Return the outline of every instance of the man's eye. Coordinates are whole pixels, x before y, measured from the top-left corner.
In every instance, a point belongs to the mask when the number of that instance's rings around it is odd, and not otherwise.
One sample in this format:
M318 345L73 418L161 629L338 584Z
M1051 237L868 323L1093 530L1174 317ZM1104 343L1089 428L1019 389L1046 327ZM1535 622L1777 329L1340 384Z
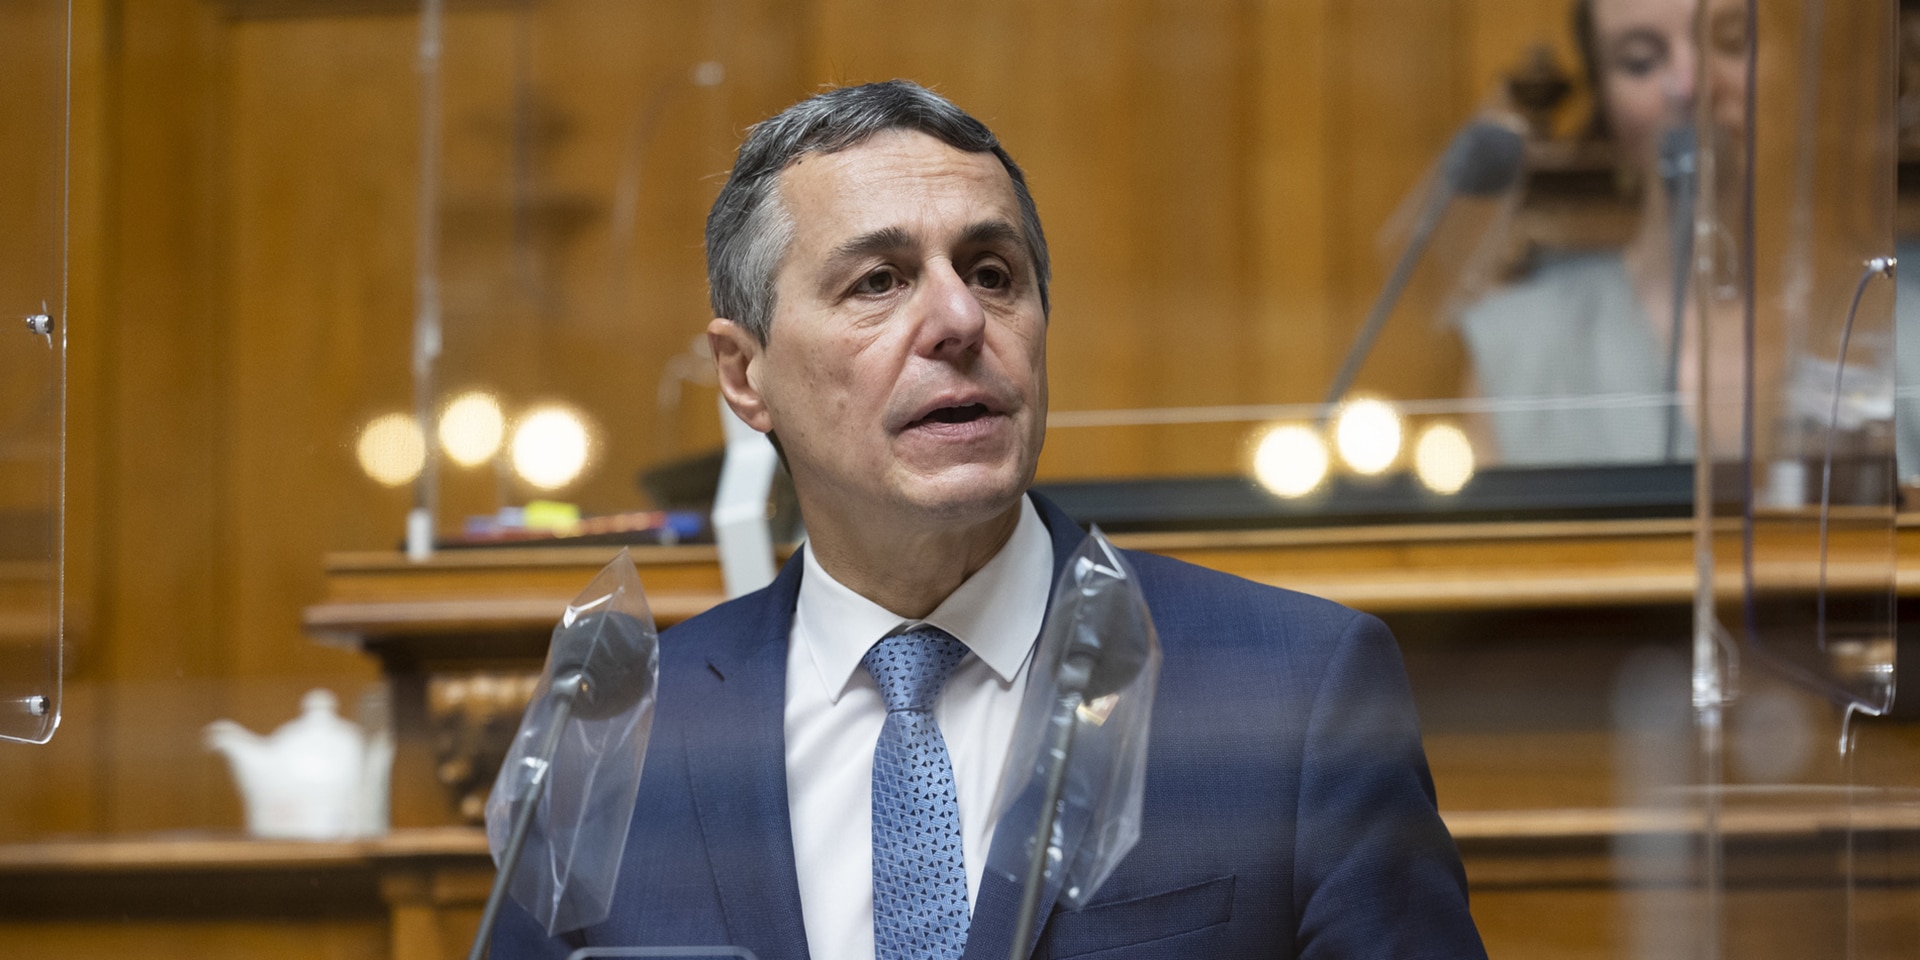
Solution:
M984 266L976 272L976 282L984 288L994 290L1005 289L1011 282L1010 278L1004 270L995 266Z
M862 277L856 284L854 290L856 294L869 296L885 294L893 290L898 284L898 278L889 270L879 270Z

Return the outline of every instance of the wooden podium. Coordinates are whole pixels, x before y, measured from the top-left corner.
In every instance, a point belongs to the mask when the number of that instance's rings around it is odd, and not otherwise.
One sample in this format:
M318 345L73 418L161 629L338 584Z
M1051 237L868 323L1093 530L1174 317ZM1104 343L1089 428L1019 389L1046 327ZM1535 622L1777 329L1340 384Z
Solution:
M1493 954L1579 958L1628 955L1645 936L1649 902L1676 901L1696 878L1637 868L1633 857L1699 841L1703 823L1685 808L1622 804L1616 790L1619 738L1596 691L1633 645L1656 640L1684 650L1694 578L1689 520L1625 520L1125 535L1115 541L1265 582L1330 597L1385 617L1398 635L1416 693L1442 810L1464 857L1476 918ZM381 552L327 557L328 596L304 612L305 628L322 642L354 647L379 660L394 689L398 740L391 835L359 843L307 844L200 835L37 843L0 849L0 913L28 919L28 946L73 951L76 944L153 956L375 956L421 960L463 956L492 872L476 814L561 609L615 552L613 547L515 548L444 552L424 564ZM1852 856L1862 884L1854 915L1884 920L1876 930L1920 923L1920 799L1858 808L1811 787L1788 801L1732 809L1721 825L1739 885L1728 907L1761 918L1742 927L1777 948L1828 936L1822 922L1844 893L1832 884L1841 855ZM634 547L639 576L662 626L698 613L723 599L712 547ZM1904 723L1880 721L1859 754L1878 781L1920 786L1920 740ZM1900 556L1920 557L1920 521L1899 528ZM1900 595L1920 594L1920 563L1899 569ZM1850 576L1843 555L1831 573Z

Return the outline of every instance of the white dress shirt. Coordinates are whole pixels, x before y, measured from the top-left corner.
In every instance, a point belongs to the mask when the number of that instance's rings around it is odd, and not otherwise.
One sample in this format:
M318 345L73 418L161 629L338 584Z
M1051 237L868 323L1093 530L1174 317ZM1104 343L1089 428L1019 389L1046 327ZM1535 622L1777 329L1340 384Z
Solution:
M1053 567L1051 539L1029 498L1022 497L1020 518L1006 546L923 620L909 620L891 613L831 578L807 549L788 650L784 718L788 799L800 898L810 954L823 960L871 960L875 955L873 928L871 805L873 752L887 713L876 684L859 663L870 647L882 638L926 622L960 639L970 650L936 703L934 714L948 749L954 772L970 907L976 900L993 834L992 818L1033 649L1044 618Z

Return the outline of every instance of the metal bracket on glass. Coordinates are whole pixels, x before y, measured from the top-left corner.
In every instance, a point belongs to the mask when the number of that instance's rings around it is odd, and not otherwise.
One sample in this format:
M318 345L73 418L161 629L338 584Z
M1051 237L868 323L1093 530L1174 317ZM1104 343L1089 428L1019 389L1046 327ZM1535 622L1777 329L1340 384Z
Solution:
M24 321L30 333L45 338L50 342L53 329L53 321L46 311L26 317Z
M1898 259L1889 255L1867 259L1857 283L1841 329L1830 412L1825 429L1825 445L1822 468L1817 541L1819 549L1815 627L1817 649L1827 650L1827 605L1829 529L1835 438L1840 429L1840 412L1844 391L1848 347L1862 300L1869 285L1876 277L1894 278ZM1883 673L1891 680L1891 664L1887 664ZM1876 716L1885 710L1869 708Z
M22 698L13 698L5 702L18 707L29 716L40 717L46 716L49 710L50 703L47 697L43 695L34 695Z

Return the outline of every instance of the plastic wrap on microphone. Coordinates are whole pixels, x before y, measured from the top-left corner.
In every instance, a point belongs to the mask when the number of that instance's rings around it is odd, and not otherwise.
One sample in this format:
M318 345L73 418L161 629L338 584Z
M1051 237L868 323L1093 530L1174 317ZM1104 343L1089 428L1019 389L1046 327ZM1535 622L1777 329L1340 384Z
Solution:
M1034 842L1040 804L1052 765L1059 760L1046 745L1059 742L1059 724L1073 725L1059 812L1049 843L1045 883L1058 886L1058 901L1074 908L1083 907L1139 838L1149 730L1161 659L1160 644L1134 568L1096 526L1066 563L1055 587L1034 657L995 810L1000 830L1019 829L1029 833L1028 845L997 844L988 866L1008 879L1021 883Z
M659 665L657 631L630 554L624 548L566 608L554 630L545 667L485 807L488 837L496 863L502 855L516 810L542 776L547 782L509 892L551 935L591 925L607 918L634 809L652 721ZM555 722L561 701L568 700L571 717L550 765L541 765L537 753Z

